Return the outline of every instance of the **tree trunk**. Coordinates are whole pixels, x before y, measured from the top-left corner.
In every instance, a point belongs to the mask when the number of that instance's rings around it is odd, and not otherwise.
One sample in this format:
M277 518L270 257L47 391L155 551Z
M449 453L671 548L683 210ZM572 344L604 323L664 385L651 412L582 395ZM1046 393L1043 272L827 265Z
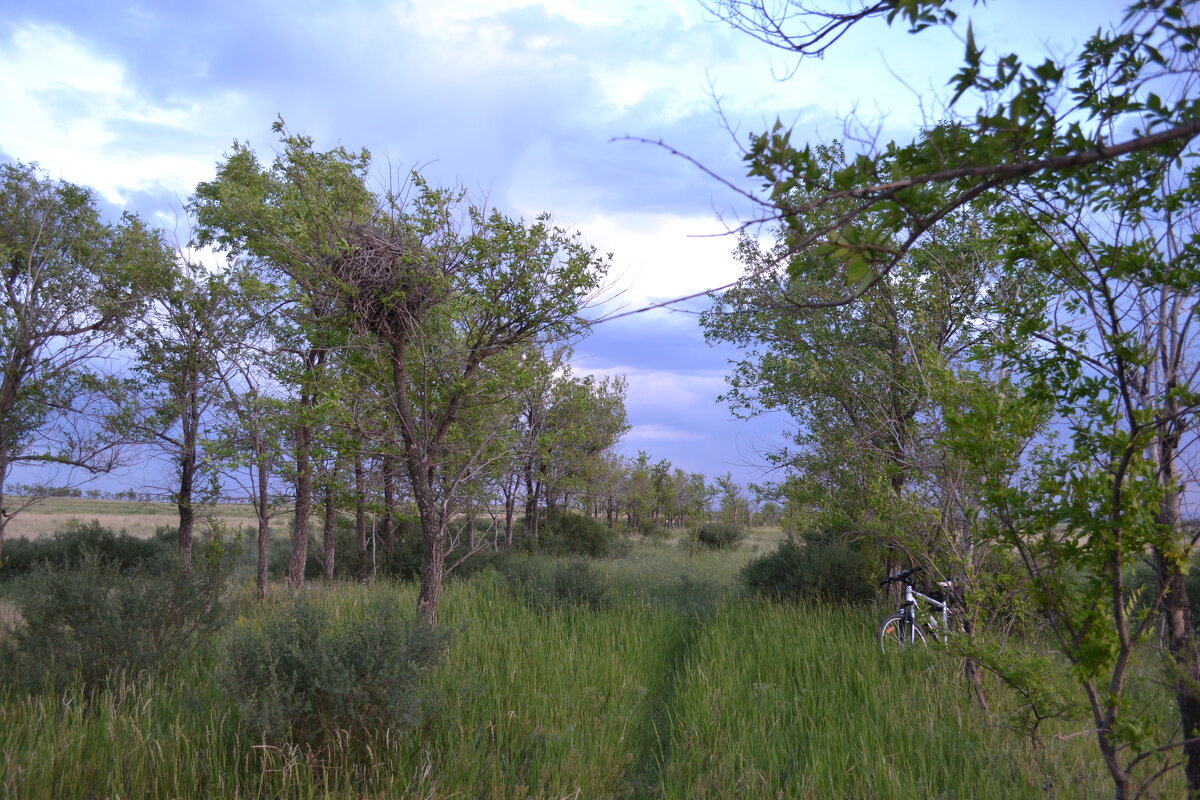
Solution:
M191 575L193 566L193 538L195 514L190 499L184 500L182 494L177 502L179 519L178 544L182 567L184 575Z
M422 531L424 547L424 556L418 602L418 614L423 621L431 627L437 625L437 610L445 576L445 530L443 521L432 519L427 521L422 514Z
M180 481L176 500L179 518L178 543L183 572L186 576L192 574L193 560L193 540L195 517L193 502L195 476L197 467L197 451L199 418L198 397L194 391L184 398L182 417L182 437L180 459Z
M505 502L505 544L506 548L511 549L513 545L513 523L515 514L516 496L516 490L514 485L513 490L506 493Z
M421 524L423 544L423 562L417 608L418 615L427 625L436 626L438 605L445 577L445 551L448 519L444 508L439 505L434 494L431 471L425 464L410 465L413 495L418 508Z
M356 509L355 524L357 550L358 548L357 579L361 582L366 582L369 576L370 568L366 529L366 503L367 505L365 474L362 456L360 454L355 457L354 468Z
M1200 656L1197 651L1196 635L1187 590L1187 576L1190 566L1190 558L1179 559L1170 557L1160 549L1154 548L1154 559L1162 598L1162 610L1166 626L1169 674L1180 718L1187 781L1190 797L1200 797L1200 741L1195 741L1200 735ZM1159 445L1158 477L1165 489L1158 516L1158 522L1181 539L1185 537L1181 512L1181 497L1177 488L1176 464L1178 436L1164 436Z
M296 464L295 488L296 492L292 542L292 550L288 573L288 581L294 590L300 588L304 585L308 538L312 499L312 479L310 454L312 431L306 424L296 425L296 446L295 450Z
M268 573L270 528L269 530L269 467L264 456L262 443L260 438L257 444L258 451L257 474L257 490L258 556L256 580L258 599L265 599Z
M384 512L381 528L381 538L385 551L390 551L395 543L395 528L394 513L396 501L395 493L396 475L396 459L390 455L384 455L381 464Z
M336 517L336 494L334 488L338 467L336 460L325 480L324 490L323 549L323 580L326 585L332 584L334 577L336 541L335 537Z
M3 546L7 524L9 519L9 512L6 505L6 491L5 491L8 469L6 462L0 461L0 556L2 556L3 550ZM3 440L3 431L0 427L0 444Z

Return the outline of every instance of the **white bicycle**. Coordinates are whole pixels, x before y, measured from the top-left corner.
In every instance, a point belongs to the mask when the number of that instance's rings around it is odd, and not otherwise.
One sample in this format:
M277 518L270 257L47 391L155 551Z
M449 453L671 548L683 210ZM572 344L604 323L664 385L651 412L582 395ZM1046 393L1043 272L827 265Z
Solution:
M884 619L878 634L879 644L885 653L895 649L916 644L927 644L929 640L947 642L952 627L954 612L952 608L953 581L938 582L937 586L945 592L943 600L920 592L915 589L911 576L924 569L919 566L902 571L890 576L880 583L881 587L898 581L904 584L904 600L895 613Z

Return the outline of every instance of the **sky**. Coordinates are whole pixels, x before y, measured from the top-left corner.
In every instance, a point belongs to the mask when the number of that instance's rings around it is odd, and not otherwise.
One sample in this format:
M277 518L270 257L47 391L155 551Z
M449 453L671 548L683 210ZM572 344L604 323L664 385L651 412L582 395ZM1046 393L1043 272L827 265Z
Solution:
M108 213L130 210L186 241L184 205L198 182L208 180L235 138L268 155L276 142L270 126L277 117L324 149L339 144L372 151L379 181L415 168L435 183L464 185L509 215L531 217L544 211L613 258L608 301L595 315L630 310L727 284L740 274L728 231L751 213L735 192L663 148L631 139L663 141L745 189L739 146L778 119L795 129L794 142L841 139L849 114L870 119L883 138L906 137L932 116L960 59L967 15L981 44L1027 52L1069 52L1101 23L1117 18L1117 3L997 1L982 9L966 3L957 30L933 30L914 37L877 23L852 31L825 58L801 63L717 21L695 0L425 0L326 2L253 0L126 2L115 0L0 0L0 160L38 163L50 176L93 187ZM630 431L621 447L712 476L730 472L742 483L770 480L762 453L782 444L787 418L736 419L718 399L734 348L706 346L695 313L707 305L702 299L599 324L576 348L576 373L627 376Z

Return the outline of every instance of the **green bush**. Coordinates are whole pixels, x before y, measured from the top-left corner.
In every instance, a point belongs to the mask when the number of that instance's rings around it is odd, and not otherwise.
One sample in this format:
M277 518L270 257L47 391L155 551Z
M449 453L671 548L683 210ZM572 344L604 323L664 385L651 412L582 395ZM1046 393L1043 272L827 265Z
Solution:
M656 525L647 525L642 528L641 533L645 538L659 541L663 541L669 538L671 534L670 530L662 526Z
M223 675L245 724L266 744L296 744L325 751L339 738L368 745L420 723L427 698L422 694L421 677L441 659L447 644L446 632L415 622L394 596L381 595L339 614L302 597L258 619L236 626L223 662Z
M510 566L510 562L517 562L526 561L530 558L528 553L514 546L514 549L505 549L495 550L490 547L486 547L473 554L456 568L452 574L455 579L464 579L469 578L491 569L502 575L506 574L516 568Z
M547 609L568 606L600 608L607 604L609 597L609 586L603 575L584 559L574 558L565 561L540 557L522 556L497 560L495 565L512 593L534 608Z
M733 549L744 537L744 530L738 526L725 523L703 523L698 527L695 538L698 544L708 549L715 550Z
M873 598L875 594L870 558L846 543L833 540L817 541L802 544L789 537L773 551L750 561L741 571L741 580L752 592L784 599L824 600L844 602L861 602Z
M3 556L0 560L0 580L26 575L38 565L61 569L80 566L86 553L97 554L119 569L128 570L154 562L159 562L162 557L174 551L173 541L165 541L159 537L144 539L129 535L123 531L116 533L100 524L98 520L84 523L71 519L66 526L48 538L31 540L23 538L9 540L4 543Z
M12 596L24 624L18 625L5 645L2 660L5 681L29 691L61 689L78 679L88 690L101 687L121 675L129 676L174 663L224 621L224 608L221 601L227 558L201 559L192 577L184 576L174 555L126 569L101 554L85 550L76 566L39 566L14 584Z
M423 568L424 548L420 519L415 516L401 516L396 519L395 528L395 539L390 549L380 547L376 554L378 574L402 580L411 580L419 577Z
M544 552L556 555L579 555L597 558L608 555L616 538L615 532L602 523L588 516L568 511L556 510L546 514L540 522L539 529L540 549Z

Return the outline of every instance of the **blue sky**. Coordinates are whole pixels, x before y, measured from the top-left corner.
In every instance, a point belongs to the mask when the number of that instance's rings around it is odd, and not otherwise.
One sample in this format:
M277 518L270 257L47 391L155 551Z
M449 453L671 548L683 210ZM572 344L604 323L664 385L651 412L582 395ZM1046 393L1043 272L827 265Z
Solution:
M778 118L796 127L795 140L841 138L844 117L854 111L880 122L884 138L906 135L932 116L963 51L955 32L938 30L914 38L877 24L851 33L824 60L805 62L788 80L776 80L796 66L788 57L712 20L695 0L619 0L337 2L241 0L234 2L118 2L114 0L0 0L0 158L40 163L51 175L94 187L110 210L129 209L185 238L181 207L198 181L207 180L234 138L268 152L274 141L269 125L278 116L325 147L339 143L371 150L381 170L418 168L435 183L463 183L508 213L530 216L545 210L614 258L612 307L634 308L728 283L738 275L731 237L718 235L747 212L736 195L661 148L621 140L622 136L662 140L736 181L743 174L737 144ZM777 443L787 419L735 420L717 400L731 349L706 347L693 315L660 310L605 323L577 347L576 372L628 375L631 430L624 446L711 476L730 471L742 482L762 479L758 451ZM1064 52L1115 14L1116 4L996 2L982 10L966 4L981 43L1031 52Z

